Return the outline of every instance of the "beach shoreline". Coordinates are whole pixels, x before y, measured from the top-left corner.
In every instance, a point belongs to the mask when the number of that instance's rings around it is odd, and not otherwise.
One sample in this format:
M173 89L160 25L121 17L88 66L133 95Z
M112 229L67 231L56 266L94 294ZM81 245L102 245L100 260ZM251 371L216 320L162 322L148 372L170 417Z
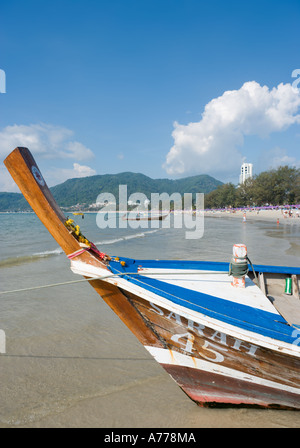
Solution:
M300 214L299 210L292 210L291 212L280 209L262 210L252 210L204 210L204 217L224 218L228 218L239 219L242 221L248 221L256 220L272 222L279 224L285 223L292 224L300 224Z

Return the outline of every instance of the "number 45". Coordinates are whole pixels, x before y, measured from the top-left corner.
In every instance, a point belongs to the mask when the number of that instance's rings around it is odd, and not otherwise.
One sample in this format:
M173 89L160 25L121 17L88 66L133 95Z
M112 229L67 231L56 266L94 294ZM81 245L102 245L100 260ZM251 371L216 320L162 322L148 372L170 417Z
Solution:
M291 77L295 78L299 75L300 75L300 70L300 69L297 69L293 70ZM298 84L300 83L300 76L299 77L293 82L292 87L297 88L298 88Z

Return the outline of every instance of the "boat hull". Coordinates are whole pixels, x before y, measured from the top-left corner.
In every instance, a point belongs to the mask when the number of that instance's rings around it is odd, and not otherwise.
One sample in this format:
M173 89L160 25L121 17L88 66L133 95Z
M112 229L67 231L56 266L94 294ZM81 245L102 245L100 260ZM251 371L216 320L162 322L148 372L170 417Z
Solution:
M295 356L289 356L245 339L235 337L213 326L208 326L206 322L195 321L175 312L134 295L123 291L133 306L146 322L160 342L160 346L144 345L147 350L168 373L188 396L200 406L251 406L276 409L300 409L300 359Z
M283 397L282 391L275 388L266 387L261 385L254 385L250 382L238 380L224 375L216 374L203 370L165 364L160 364L170 375L187 395L200 406L216 407L221 406L255 407L277 409L299 409L299 395L285 392Z

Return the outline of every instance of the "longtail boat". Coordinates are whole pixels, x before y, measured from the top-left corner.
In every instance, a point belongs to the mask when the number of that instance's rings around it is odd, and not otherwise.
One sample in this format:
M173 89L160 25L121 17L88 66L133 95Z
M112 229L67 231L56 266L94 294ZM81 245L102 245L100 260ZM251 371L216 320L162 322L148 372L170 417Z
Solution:
M155 359L162 366L193 401L202 406L234 405L284 409L300 409L300 312L299 289L300 268L258 265L252 265L245 252L245 246L237 245L231 262L159 260L142 260L107 255L101 251L83 235L73 221L66 218L56 203L33 157L27 148L17 147L5 160L5 164L27 201L70 260L72 271L84 277L127 326Z
M139 212L133 213L135 212L130 212L122 216L122 220L127 221L151 221L156 220L161 221L165 219L168 215L168 213L163 214L161 213L152 213L154 212L148 213L143 213Z

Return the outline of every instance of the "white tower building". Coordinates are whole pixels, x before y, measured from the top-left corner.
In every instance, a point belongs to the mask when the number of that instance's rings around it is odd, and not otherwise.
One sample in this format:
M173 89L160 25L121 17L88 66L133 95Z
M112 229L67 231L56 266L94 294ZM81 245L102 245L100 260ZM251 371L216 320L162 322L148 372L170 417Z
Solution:
M252 178L253 164L249 163L243 163L241 167L241 172L239 182L240 184L244 183L247 178Z

